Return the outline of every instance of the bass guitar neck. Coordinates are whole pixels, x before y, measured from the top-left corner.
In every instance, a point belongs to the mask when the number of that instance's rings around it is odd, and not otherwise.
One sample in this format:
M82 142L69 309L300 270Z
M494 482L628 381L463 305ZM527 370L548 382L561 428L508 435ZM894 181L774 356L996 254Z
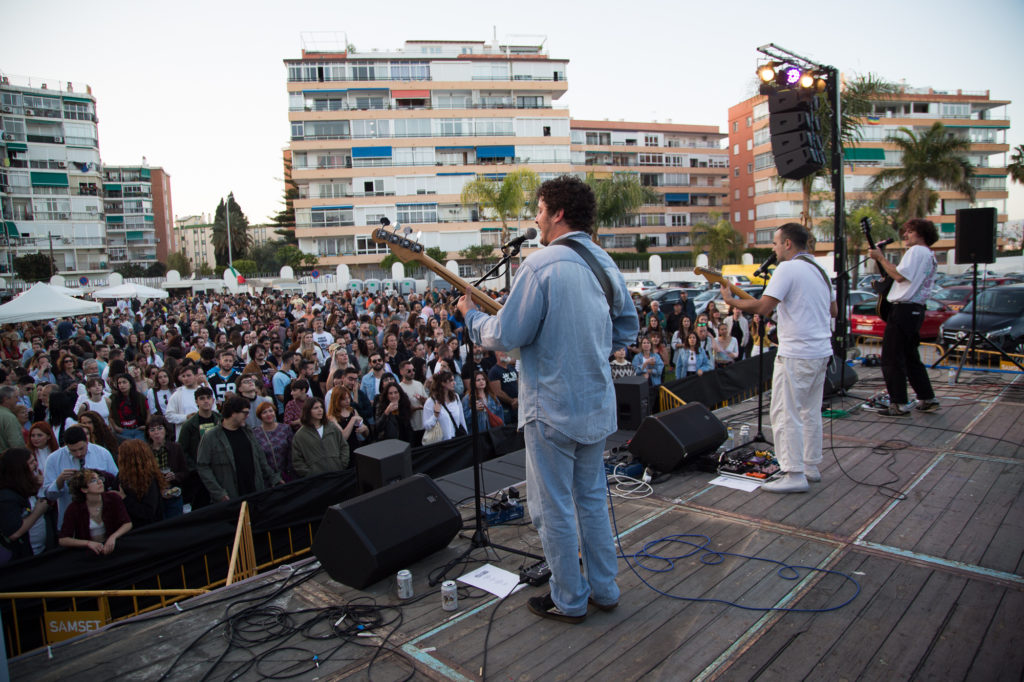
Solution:
M735 297L743 299L751 299L754 297L731 282L720 272L716 270L704 268L699 266L694 268L694 273L705 277L709 282L726 285Z

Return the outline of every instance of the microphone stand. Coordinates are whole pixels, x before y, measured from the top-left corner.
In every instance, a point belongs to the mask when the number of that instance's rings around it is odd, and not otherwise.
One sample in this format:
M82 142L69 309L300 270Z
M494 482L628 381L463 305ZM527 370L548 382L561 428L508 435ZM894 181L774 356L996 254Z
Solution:
M474 529L469 546L464 552L444 566L439 575L429 582L432 587L445 579L447 572L466 561L473 551L479 548L490 548L543 561L543 556L491 542L488 534L481 502L483 498L483 478L480 439L482 435L479 431L475 373L471 381L470 404L471 416L470 433L472 446L474 491ZM519 252L520 245L510 251L503 249L504 256L498 263L473 284L475 288L488 279L504 265L508 264ZM474 345L468 330L465 335L468 355L472 359L474 352Z

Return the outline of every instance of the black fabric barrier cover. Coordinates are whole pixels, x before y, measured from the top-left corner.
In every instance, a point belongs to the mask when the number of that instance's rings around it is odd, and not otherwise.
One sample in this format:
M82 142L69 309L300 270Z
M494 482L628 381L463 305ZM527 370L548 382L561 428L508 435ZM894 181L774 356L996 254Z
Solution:
M667 389L686 402L699 402L712 409L717 405L757 389L759 358L755 356L709 372L705 372L702 376L692 375L685 378L664 384ZM763 390L771 389L773 367L776 351L774 347L766 350L763 356L764 368L764 383Z
M358 490L354 469L299 480L241 498L203 508L180 517L132 531L120 539L113 554L102 557L84 549L62 548L0 567L0 584L5 592L64 590L126 589L132 586L156 587L154 577L160 575L163 588L182 587L181 566L185 565L189 588L205 584L206 570L213 581L227 574L228 557L223 549L232 545L242 498L248 501L259 563L270 558L260 554L262 538L268 533L301 526L300 532L305 536L307 523L319 524L327 507L357 496ZM473 466L472 437L466 436L412 450L413 471L437 478ZM524 447L522 434L513 427L505 426L482 435L480 441L482 461L486 461ZM287 534L282 532L275 546L275 557L288 551ZM198 560L206 553L211 553L207 565ZM296 548L308 545L296 543Z

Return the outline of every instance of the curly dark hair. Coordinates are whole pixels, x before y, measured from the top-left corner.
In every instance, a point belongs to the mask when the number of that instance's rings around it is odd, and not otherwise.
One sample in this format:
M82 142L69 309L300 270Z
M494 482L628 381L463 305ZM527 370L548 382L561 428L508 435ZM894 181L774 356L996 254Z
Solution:
M592 231L596 210L596 200L593 190L584 182L575 176L563 175L541 184L537 191L538 200L543 199L549 214L564 210L564 220L571 228L589 233Z
M935 243L939 238L938 230L932 221L918 218L907 220L903 227L904 231L911 230L919 235L929 247Z

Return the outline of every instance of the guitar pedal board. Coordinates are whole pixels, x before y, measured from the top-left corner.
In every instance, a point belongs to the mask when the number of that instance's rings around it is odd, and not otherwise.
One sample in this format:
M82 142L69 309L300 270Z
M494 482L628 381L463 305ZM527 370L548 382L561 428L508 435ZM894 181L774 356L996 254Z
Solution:
M781 470L772 451L766 449L742 448L742 449L723 455L719 458L718 474L747 480L752 479L759 480L763 482L768 480Z

